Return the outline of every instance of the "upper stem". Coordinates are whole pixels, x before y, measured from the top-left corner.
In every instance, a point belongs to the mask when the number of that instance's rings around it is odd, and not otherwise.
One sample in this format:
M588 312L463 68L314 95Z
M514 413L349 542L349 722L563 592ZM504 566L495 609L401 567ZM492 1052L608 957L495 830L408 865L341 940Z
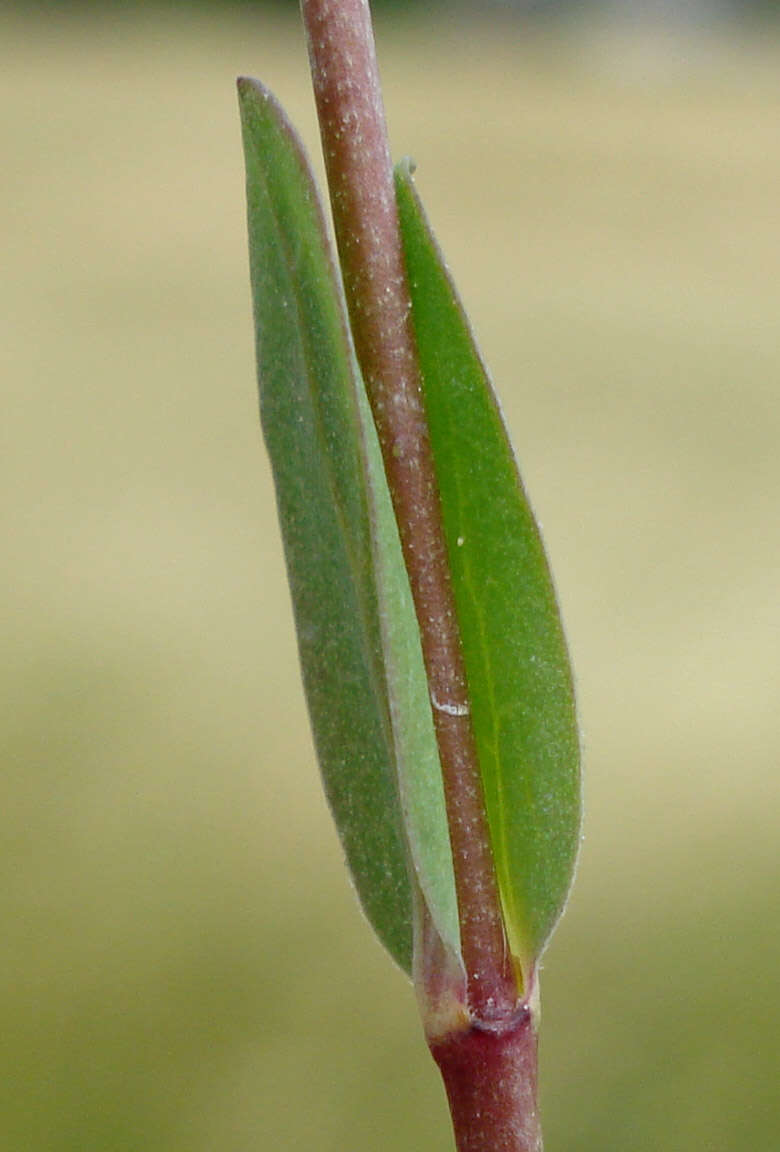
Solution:
M506 1020L516 1009L518 990L507 946L490 842L436 480L424 408L394 190L386 124L367 0L301 0L338 248L354 344L374 417L418 621L442 771L454 870L469 1007L476 1020Z

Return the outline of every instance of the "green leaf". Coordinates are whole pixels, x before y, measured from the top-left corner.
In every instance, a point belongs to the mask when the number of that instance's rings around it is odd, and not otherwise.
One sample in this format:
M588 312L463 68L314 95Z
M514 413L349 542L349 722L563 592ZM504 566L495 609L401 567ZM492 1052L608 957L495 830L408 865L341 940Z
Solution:
M401 802L402 821L418 885L438 935L451 955L460 960L460 935L457 902L441 770L417 622L395 518L387 486L377 435L365 393L360 387L359 397L368 471L375 580L379 604L387 691L394 741L394 755Z
M526 498L497 403L456 292L424 215L407 163L396 170L396 187L429 424L493 850L510 946L527 978L563 908L572 879L579 842L580 816L579 748L571 672L554 591L538 528Z
M442 785L416 623L376 436L355 362L315 185L298 139L274 98L257 81L238 81L246 166L250 256L262 425L273 471L307 702L325 789L362 906L383 943L401 966L410 972L412 948L410 859L439 935L457 953L458 927Z

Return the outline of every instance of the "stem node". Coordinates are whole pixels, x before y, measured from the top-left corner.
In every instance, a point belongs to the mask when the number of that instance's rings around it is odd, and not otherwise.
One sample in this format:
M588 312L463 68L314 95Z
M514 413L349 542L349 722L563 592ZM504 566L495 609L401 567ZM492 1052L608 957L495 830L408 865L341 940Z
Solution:
M452 1033L430 1044L430 1050L441 1072L448 1098L458 1152L542 1152L543 1145L537 1103L537 1035L533 1013L527 1004L522 1004L510 1021L490 1026L473 1022L467 1030Z

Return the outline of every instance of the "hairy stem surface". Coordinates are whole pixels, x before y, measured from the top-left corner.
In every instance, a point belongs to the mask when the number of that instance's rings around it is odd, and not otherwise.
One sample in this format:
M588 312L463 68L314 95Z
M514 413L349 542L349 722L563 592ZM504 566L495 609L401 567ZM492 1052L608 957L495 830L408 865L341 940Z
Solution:
M418 621L444 782L470 1012L476 1021L485 1023L509 1020L517 1009L517 985L507 947L492 856L432 456L428 436L402 251L385 119L367 0L301 0L340 260L355 347L376 424Z
M458 1152L542 1152L542 1139L537 1106L537 1036L531 1011L524 1004L513 1018L493 1028L474 1025L466 1031L451 1034L440 1042L430 1044L431 1051L441 1071L448 1097Z

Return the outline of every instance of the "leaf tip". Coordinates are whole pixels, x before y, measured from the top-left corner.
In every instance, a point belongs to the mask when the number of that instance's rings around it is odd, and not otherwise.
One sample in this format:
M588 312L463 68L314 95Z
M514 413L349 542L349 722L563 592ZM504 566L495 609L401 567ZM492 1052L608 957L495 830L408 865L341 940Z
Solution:
M250 98L253 93L262 88L258 81L246 76L239 76L236 80L236 84L239 100L242 102Z
M239 103L242 112L252 106L256 108L269 106L279 119L285 119L282 109L272 92L260 81L254 78L240 75L236 80Z
M402 181L405 183L412 183L412 178L418 167L416 160L410 156L405 156L395 165L395 176L397 181Z

